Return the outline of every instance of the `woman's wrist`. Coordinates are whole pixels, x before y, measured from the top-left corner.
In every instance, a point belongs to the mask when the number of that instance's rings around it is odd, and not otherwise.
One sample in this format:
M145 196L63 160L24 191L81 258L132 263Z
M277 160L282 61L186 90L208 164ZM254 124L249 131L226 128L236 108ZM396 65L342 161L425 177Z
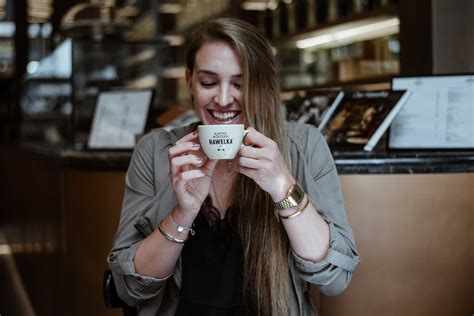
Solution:
M194 219L197 216L189 212L183 211L177 206L173 209L171 213L162 220L157 228L160 232L166 239L181 243L185 241L190 233L194 236L194 231L192 228ZM176 240L171 240L174 238Z
M199 212L199 209L195 210L184 210L178 206L177 206L172 210L171 214L174 220L178 223L185 225L193 222Z
M275 188L276 190L274 192L270 193L270 195L274 203L277 203L281 201L287 197L287 194L290 188L295 182L294 178L292 177L286 177L279 181L275 181Z

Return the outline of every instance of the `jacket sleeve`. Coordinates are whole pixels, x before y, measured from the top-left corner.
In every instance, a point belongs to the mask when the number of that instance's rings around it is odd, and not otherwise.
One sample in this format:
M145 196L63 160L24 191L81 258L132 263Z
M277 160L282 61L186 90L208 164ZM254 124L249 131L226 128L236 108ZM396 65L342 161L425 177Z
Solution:
M119 297L130 306L135 306L151 298L161 301L168 277L161 279L141 275L136 272L133 260L140 243L152 231L145 232L137 228L136 224L138 216L147 212L151 207L155 207L158 202L156 195L156 182L154 178L154 155L158 150L167 152L166 148L155 148L154 138L167 136L164 131L155 131L145 136L137 145L132 156L125 180L125 190L119 226L114 239L113 246L108 256L107 261L112 273Z
M309 128L305 152L305 169L303 177L308 185L306 189L312 200L313 205L328 224L330 237L330 243L328 253L322 261L315 263L299 257L295 252L291 251L297 269L302 279L318 286L322 293L332 296L340 294L347 286L351 279L352 273L361 261L355 243L355 239L347 219L338 176L334 161L324 138L316 128Z

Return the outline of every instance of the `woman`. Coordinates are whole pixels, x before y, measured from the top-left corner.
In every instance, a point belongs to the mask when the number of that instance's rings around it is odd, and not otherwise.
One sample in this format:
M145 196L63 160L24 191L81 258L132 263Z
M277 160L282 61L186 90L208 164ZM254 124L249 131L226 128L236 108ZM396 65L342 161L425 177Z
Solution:
M326 295L336 295L346 287L359 260L352 232L347 222L335 166L327 146L315 127L285 124L280 113L279 85L272 50L259 31L247 23L231 18L220 18L205 23L194 33L187 56L186 80L200 124L244 124L250 130L236 159L230 162L207 159L200 147L195 124L168 132L161 130L153 131L137 144L126 177L126 187L120 224L108 260L120 296L128 305L139 306L139 315L315 315L308 293L308 283L315 284Z

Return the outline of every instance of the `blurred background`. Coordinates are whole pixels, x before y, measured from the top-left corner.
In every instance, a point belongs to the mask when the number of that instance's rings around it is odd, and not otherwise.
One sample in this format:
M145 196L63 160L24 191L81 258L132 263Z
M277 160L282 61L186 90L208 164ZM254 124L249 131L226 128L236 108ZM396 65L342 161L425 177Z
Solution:
M90 148L88 143L99 98L102 93L149 90L153 92L143 129L136 138L155 128L183 124L194 119L184 78L184 52L192 31L198 23L219 16L239 17L258 27L266 36L274 49L287 119L299 120L302 106L333 101L337 92L390 90L393 77L459 74L471 76L474 72L474 0L156 0L0 0L0 315L121 315L122 310L105 308L102 296L102 275L106 269L106 256L118 223L125 175L133 148ZM348 290L338 298L326 298L312 288L312 297L321 315L474 315L474 199L474 148L389 151L386 134L371 154L358 150L333 150L350 218L364 260ZM319 116L305 122L318 125ZM467 103L474 114L473 98Z

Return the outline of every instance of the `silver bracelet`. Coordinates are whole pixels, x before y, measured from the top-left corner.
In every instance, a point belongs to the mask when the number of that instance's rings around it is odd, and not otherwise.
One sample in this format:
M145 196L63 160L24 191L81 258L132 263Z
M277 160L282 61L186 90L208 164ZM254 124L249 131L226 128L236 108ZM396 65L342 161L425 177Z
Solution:
M195 231L191 228L186 227L179 224L175 222L173 218L171 212L169 215L170 220L173 225L177 227L177 231L181 233L181 232L185 231L185 230L190 232L190 234L194 236L195 235Z
M159 223L158 227L159 231L162 235L164 237L168 240L177 243L182 244L186 242L187 241L183 239L179 239L165 232L163 227L162 226L163 221Z

